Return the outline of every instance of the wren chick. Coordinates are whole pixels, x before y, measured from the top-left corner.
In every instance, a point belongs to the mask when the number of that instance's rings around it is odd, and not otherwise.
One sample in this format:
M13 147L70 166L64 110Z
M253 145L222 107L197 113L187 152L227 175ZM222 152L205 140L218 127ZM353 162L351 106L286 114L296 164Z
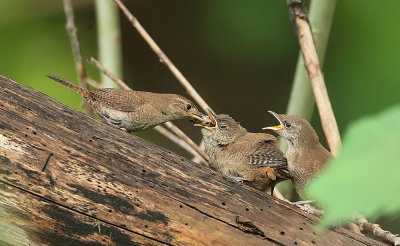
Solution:
M148 92L128 90L109 88L93 90L86 90L54 75L47 75L47 77L56 81L66 86L82 95L89 104L109 123L130 132L139 131L147 129L168 121L183 119L197 119L203 121L203 115L190 100L182 96L174 94L161 94Z
M264 191L271 187L271 194L276 183L289 178L287 162L283 154L278 148L276 138L270 134L260 133L251 133L237 123L233 118L228 115L223 114L214 116L211 112L207 112L211 121L204 121L200 124L195 124L202 127L202 133L206 152L210 158L210 166L225 176L232 177L237 180L241 180L257 189Z
M280 122L279 126L262 128L265 129L270 129L275 131L286 140L288 147L286 155L289 171L295 190L300 194L307 189L308 182L320 172L324 168L328 161L332 158L332 154L321 145L317 134L309 122L303 118L299 116L279 114L269 111Z

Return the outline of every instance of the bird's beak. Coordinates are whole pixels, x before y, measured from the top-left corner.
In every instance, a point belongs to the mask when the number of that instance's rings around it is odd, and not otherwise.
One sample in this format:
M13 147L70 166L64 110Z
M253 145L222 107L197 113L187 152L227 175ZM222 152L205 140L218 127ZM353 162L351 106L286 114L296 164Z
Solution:
M205 116L199 112L198 113L196 112L190 112L189 114L191 118L199 120L202 122L204 121Z
M280 119L279 118L279 114L276 113L272 111L267 111L270 113L279 121L280 125L271 127L265 127L261 129L266 130L270 129L269 130L279 131L284 129L283 125Z
M207 110L208 118L209 119L206 119L202 118L202 122L199 124L194 124L194 126L196 126L211 130L215 130L218 126L218 122L216 120L214 115L211 110Z

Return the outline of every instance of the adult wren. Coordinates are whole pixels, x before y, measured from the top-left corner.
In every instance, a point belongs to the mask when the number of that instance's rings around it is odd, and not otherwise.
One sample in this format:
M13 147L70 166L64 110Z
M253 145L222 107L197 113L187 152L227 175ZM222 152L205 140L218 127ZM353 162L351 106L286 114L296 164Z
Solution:
M84 89L72 83L53 75L46 76L64 85L82 95L89 104L109 123L120 128L124 129L129 132L139 131L147 129L168 121L183 119L190 119L203 121L204 116L189 99L179 95L173 94L162 94L149 92L128 90L109 88L90 90Z

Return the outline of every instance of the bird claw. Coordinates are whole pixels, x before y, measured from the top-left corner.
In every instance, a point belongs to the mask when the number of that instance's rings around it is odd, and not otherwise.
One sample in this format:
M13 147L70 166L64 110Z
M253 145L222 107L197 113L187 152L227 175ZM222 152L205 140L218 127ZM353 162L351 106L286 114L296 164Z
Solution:
M228 177L237 182L243 183L242 182L246 181L246 179L242 177L238 176L230 176Z
M300 209L308 213L319 217L323 215L324 214L324 210L320 210L310 205L310 203L316 202L312 200L303 201L291 202L287 200L284 200L290 204L294 205Z
M313 203L316 201L310 200L304 200L306 201L301 201L291 202L289 201L287 202L298 207L302 205L307 204Z

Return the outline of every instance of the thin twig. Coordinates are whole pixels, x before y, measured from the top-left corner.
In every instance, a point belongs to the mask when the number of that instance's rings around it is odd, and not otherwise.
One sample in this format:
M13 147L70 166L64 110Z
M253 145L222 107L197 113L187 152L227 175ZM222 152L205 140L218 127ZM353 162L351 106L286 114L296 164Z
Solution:
M178 128L171 122L165 122L164 125L165 126L172 131L180 138L184 141L201 156L204 162L208 163L209 159L208 155L202 150L201 150L199 146L195 143L183 132Z
M380 226L379 224L374 224L369 222L362 216L357 219L357 223L359 226L361 231L364 231L370 233L384 241L391 243L396 246L396 245L400 245L400 239L399 235L396 235L388 231L383 230Z
M198 156L200 156L204 163L207 163L209 159L206 153L201 149L183 132L174 124L171 122L166 122L163 124L187 144L183 145L180 141L176 141L176 139L171 137L169 134L165 134L165 131L158 126L153 128L169 139L186 150L190 153L196 152ZM91 57L90 62L96 66L99 70L105 74L117 84L123 88L127 90L132 90L127 84L118 78L103 66L100 62Z
M117 7L111 1L105 0L95 0L96 12L97 33L98 47L98 52L99 60L112 72L118 77L122 77L122 67L120 33L119 15L119 11ZM115 83L108 77L104 74L101 74L101 83L106 87L116 87Z
M85 89L89 89L88 88L87 74L83 63L82 58L80 47L77 34L77 29L74 22L74 14L71 2L71 0L63 0L64 7L64 11L67 19L66 26L67 32L68 32L72 48L76 69L80 83L81 87ZM86 103L84 103L84 108L88 114L93 114L92 108Z
M310 78L317 106L320 116L322 125L328 144L333 155L337 154L340 148L341 144L340 136L336 120L332 108L328 95L323 75L321 71L320 65L312 34L310 25L308 21L307 12L302 1L303 0L287 0L287 3L290 9L291 16L295 24L297 32L301 50L308 74Z
M103 88L102 84L90 78L87 79L88 84L96 88Z
M126 90L131 90L131 89L128 85L107 69L97 60L95 58L91 57L90 59L90 63L94 65L99 70L109 78L116 84L122 88Z
M119 7L134 27L148 44L151 48L156 54L159 58L159 60L167 66L172 73L182 85L186 90L189 95L199 104L204 111L207 111L208 109L212 110L210 106L207 104L190 83L165 54L139 22L136 17L132 14L120 0L113 0Z
M176 144L187 151L192 155L197 158L198 158L205 163L207 163L204 159L204 158L199 155L200 154L196 152L193 147L188 144L181 138L171 132L162 126L159 125L159 126L154 127L154 129L163 135Z

